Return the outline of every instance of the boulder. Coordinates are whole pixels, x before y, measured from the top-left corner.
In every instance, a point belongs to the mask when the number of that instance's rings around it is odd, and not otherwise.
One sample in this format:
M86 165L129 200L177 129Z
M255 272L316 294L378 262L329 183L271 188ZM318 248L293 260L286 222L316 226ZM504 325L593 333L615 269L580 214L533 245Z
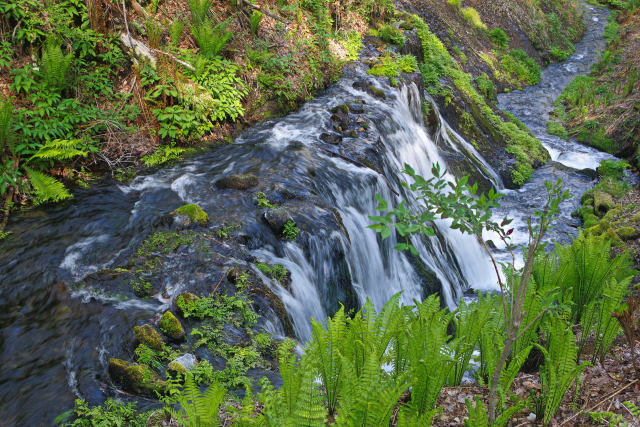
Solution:
M324 142L329 144L336 145L340 144L342 141L342 137L343 136L332 133L324 132L320 135L320 139Z
M163 341L162 337L158 331L152 326L148 324L144 324L146 325L134 326L133 330L139 343L145 344L147 346L155 350L161 351L163 348Z
M170 215L176 217L175 219L183 225L187 227L193 224L198 223L203 226L207 224L209 220L208 214L199 206L195 204L187 204L177 209L170 213Z
M129 362L121 359L117 359L111 358L108 364L108 372L113 381L121 385L126 390L132 393L154 395L156 391L160 392L165 388L166 382L160 379L157 373L146 365Z
M183 341L185 337L185 332L181 323L171 311L166 311L162 316L160 320L158 325L161 331L167 335L171 340L176 341Z
M237 174L233 175L230 175L222 178L215 183L217 188L226 189L230 189L245 190L258 185L259 181L255 175L251 174Z
M595 191L593 194L595 212L602 215L607 213L611 208L615 207L615 204L611 195L607 193L600 191Z
M269 226L277 235L281 235L287 222L292 219L287 210L283 207L279 207L277 208L268 210L264 213L263 218Z
M192 370L197 364L197 359L195 355L187 353L181 356L170 362L169 369L175 372L184 373Z

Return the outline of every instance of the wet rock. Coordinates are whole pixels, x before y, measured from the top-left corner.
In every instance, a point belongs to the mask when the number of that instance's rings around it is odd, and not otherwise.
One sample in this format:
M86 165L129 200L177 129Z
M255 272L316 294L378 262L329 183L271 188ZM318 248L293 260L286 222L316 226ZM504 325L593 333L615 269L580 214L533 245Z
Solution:
M335 114L339 113L348 114L350 110L350 107L346 104L342 104L332 108L331 112Z
M174 221L186 227L191 225L197 223L204 226L208 223L209 219L208 215L201 207L196 204L187 204L177 209L169 214L174 217Z
M115 359L111 358L108 364L108 372L113 381L121 385L126 390L138 394L144 394L155 395L156 391L160 392L165 388L166 382L160 379L157 373L146 365L129 362L121 359Z
M288 212L284 207L280 207L268 210L264 213L263 218L275 234L279 235L283 232L285 225L289 220L292 220L292 218Z
M360 114L364 113L364 107L362 101L358 102L357 101L349 104L349 107L352 113L356 114Z
M185 332L181 323L171 311L166 311L162 316L158 324L160 330L172 340L178 342L183 341L185 336Z
M334 145L340 144L342 141L342 137L343 136L332 133L324 132L320 135L320 138L323 142Z
M195 355L188 353L181 356L170 362L169 369L175 372L184 373L192 370L197 364L197 359Z
M215 183L216 187L222 189L229 189L246 190L259 184L259 180L255 175L251 174L237 174L235 175L230 175L222 178Z
M386 94L381 90L372 85L368 86L367 90L371 95L375 97L383 100L387 98Z
M162 350L163 346L163 341L162 337L158 331L152 326L148 324L138 326L134 326L133 330L139 343L144 344L149 347L158 351Z

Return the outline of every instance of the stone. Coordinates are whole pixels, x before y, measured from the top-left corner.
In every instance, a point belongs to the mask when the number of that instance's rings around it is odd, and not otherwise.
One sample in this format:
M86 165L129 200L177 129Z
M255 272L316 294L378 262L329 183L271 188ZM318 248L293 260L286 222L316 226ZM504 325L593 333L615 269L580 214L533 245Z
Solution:
M145 344L147 346L155 350L161 351L163 347L163 340L160 334L153 326L148 324L138 326L134 326L133 330L139 343Z
M157 390L159 392L165 389L166 382L160 379L157 373L146 365L130 362L120 359L111 358L108 364L108 372L113 381L121 385L126 390L132 393L154 395Z
M259 180L255 175L251 174L236 174L224 177L218 180L215 184L217 188L224 189L229 189L246 190L259 184Z
M348 114L350 110L350 107L346 104L342 104L332 108L331 112L334 113L343 112L341 113Z
M185 332L183 327L181 323L174 314L170 311L166 311L162 316L158 324L161 331L171 339L174 341L183 341L185 337Z
M192 370L197 364L197 359L195 355L188 353L181 356L170 362L169 369L176 372L185 373Z
M292 219L287 210L283 207L279 207L277 208L268 210L263 214L263 218L272 230L278 235L282 233L287 222Z
M368 92L372 94L374 97L385 100L387 97L385 93L381 90L372 85L371 84L368 88Z
M320 135L320 138L323 142L334 145L340 144L342 141L342 137L343 136L332 133L324 132Z
M179 219L180 223L187 227L192 224L197 223L204 226L208 223L209 219L208 214L199 206L195 204L187 204L177 209L170 213L170 216L183 217Z

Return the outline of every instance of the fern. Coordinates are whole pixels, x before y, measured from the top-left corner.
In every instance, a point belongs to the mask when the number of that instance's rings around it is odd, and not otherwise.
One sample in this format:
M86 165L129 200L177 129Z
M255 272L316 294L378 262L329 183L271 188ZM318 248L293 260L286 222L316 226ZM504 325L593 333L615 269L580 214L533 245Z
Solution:
M580 322L583 328L579 346L578 355L581 355L585 347L587 341L593 332L595 341L595 347L592 354L592 364L598 357L602 361L609 350L615 338L620 330L620 325L613 315L621 307L631 281L632 277L628 277L625 279L618 281L614 278L608 283L601 297L591 302L584 312Z
M394 408L401 394L408 388L410 384L405 374L395 382L384 372L375 354L371 353L365 362L360 376L358 376L352 363L346 358L342 359L347 385L346 392L340 404L340 409L336 418L336 424L341 427L372 426L388 426Z
M233 33L226 30L227 22L220 23L214 26L211 22L205 20L200 23L195 24L191 26L192 34L197 43L200 50L200 54L209 59L212 59L217 56L232 37Z
M71 198L72 196L62 183L50 176L26 167L23 168L27 173L30 180L30 183L36 194L36 203L42 203L51 201L56 202Z
M456 326L455 337L449 345L454 354L455 362L450 376L449 385L460 385L464 374L468 368L471 357L479 341L483 329L493 314L495 308L489 304L473 303L469 305L462 299L454 314L454 321Z
M46 84L51 88L57 90L64 90L68 85L67 75L73 58L73 52L64 55L58 41L50 37L45 43L43 47L40 63L40 70Z
M263 17L263 13L259 11L255 10L251 13L250 20L250 24L251 32L255 35L257 35L259 29L260 23Z
M589 364L583 363L578 366L578 350L575 338L568 324L558 317L553 316L548 323L548 349L538 345L545 357L545 363L540 370L540 378L542 387L541 394L543 402L544 414L537 414L547 426L558 409L564 396L576 379Z
M327 411L323 403L323 397L325 393L321 390L315 382L316 372L312 367L303 360L301 367L301 375L300 388L297 395L296 404L293 414L288 420L287 425L293 427L325 427Z
M410 313L407 327L408 333L406 350L411 372L416 379L413 384L411 396L411 400L408 405L411 411L417 415L421 415L433 409L453 365L451 351L445 346L448 340L447 327L453 315L445 309L440 311L440 299L433 294L422 303L417 303L414 311Z
M343 306L332 318L327 319L327 328L316 321L312 319L312 335L313 339L309 345L309 353L312 359L316 362L317 366L325 393L329 414L333 415L335 413L338 398L343 379L343 372L342 359L340 353L345 343L346 319Z
M213 0L189 0L189 6L192 18L193 25L199 26L203 24L207 21L208 12L211 7Z
M13 110L13 106L10 100L7 100L0 96L0 155L5 152L12 155L14 154L15 150L12 132Z
M490 424L486 408L478 395L475 398L475 405L472 404L471 400L466 399L466 404L469 414L469 418L465 419L464 423L466 427L504 427L515 413L521 410L526 406L526 402L521 401L502 412L500 416L496 419L494 423Z
M69 140L56 139L46 142L30 159L38 159L58 161L66 160L78 156L87 157L88 152L81 149L82 140L77 139Z
M227 391L216 383L213 384L202 393L198 388L193 378L193 374L187 373L184 387L180 393L175 397L180 407L179 412L169 408L169 410L173 418L177 419L185 427L215 427L220 426L220 422L218 413L220 405L225 397Z

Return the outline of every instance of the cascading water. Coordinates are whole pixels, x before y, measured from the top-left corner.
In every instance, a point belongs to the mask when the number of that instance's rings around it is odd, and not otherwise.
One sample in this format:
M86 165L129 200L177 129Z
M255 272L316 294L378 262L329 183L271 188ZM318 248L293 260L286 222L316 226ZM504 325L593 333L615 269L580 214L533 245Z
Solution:
M132 351L131 325L145 322L167 308L176 295L187 290L211 289L226 269L237 264L249 267L257 260L282 263L293 275L289 290L255 271L282 300L293 324L295 334L302 340L310 335L309 317L321 320L336 309L339 301L355 306L370 297L377 307L401 290L404 302L423 298L426 292L439 291L448 305L454 305L465 288L495 288L495 276L477 240L450 230L446 221L437 222L437 237L412 240L420 253L419 260L393 250L394 238L383 241L367 227L369 215L375 214L375 194L396 202L402 199L415 203L399 184L404 163L412 165L419 174L429 178L433 161L447 167L438 149L448 148L465 154L487 180L501 188L500 178L484 159L441 118L440 130L431 135L423 128L418 87L410 83L400 90L382 87L388 99L381 100L360 89L371 83L362 64L348 68L342 80L294 114L250 128L235 143L135 179L130 185L102 184L77 192L72 202L25 212L10 219L11 238L0 242L0 387L0 411L9 425L36 425L49 422L53 414L71 406L75 397L83 397L95 405L111 394L106 373L106 360ZM234 223L241 224L242 246L212 243L217 261L200 260L192 248L182 248L163 266L161 292L147 300L118 295L119 286L92 274L101 269L123 266L145 237L164 225L165 214L185 203L197 203L212 217L213 227ZM282 243L261 219L251 192L218 189L213 183L221 177L236 173L253 173L260 179L260 189L268 191L290 210L303 231L298 241ZM503 201L503 212L522 220L544 195L543 181L565 173L571 187L584 192L592 179L554 163L540 170L522 190L509 192ZM343 141L338 145L322 142L320 134L332 131L330 107L361 99L356 115L368 123L369 129ZM595 34L601 34L602 22L590 21L586 44L569 60L590 65L594 56ZM264 309L261 326L282 337L286 331L272 307ZM511 105L541 96L514 93ZM80 288L69 285L89 275ZM604 15L596 8L593 15L604 21ZM556 75L544 72L543 83ZM571 206L562 210L568 218Z

